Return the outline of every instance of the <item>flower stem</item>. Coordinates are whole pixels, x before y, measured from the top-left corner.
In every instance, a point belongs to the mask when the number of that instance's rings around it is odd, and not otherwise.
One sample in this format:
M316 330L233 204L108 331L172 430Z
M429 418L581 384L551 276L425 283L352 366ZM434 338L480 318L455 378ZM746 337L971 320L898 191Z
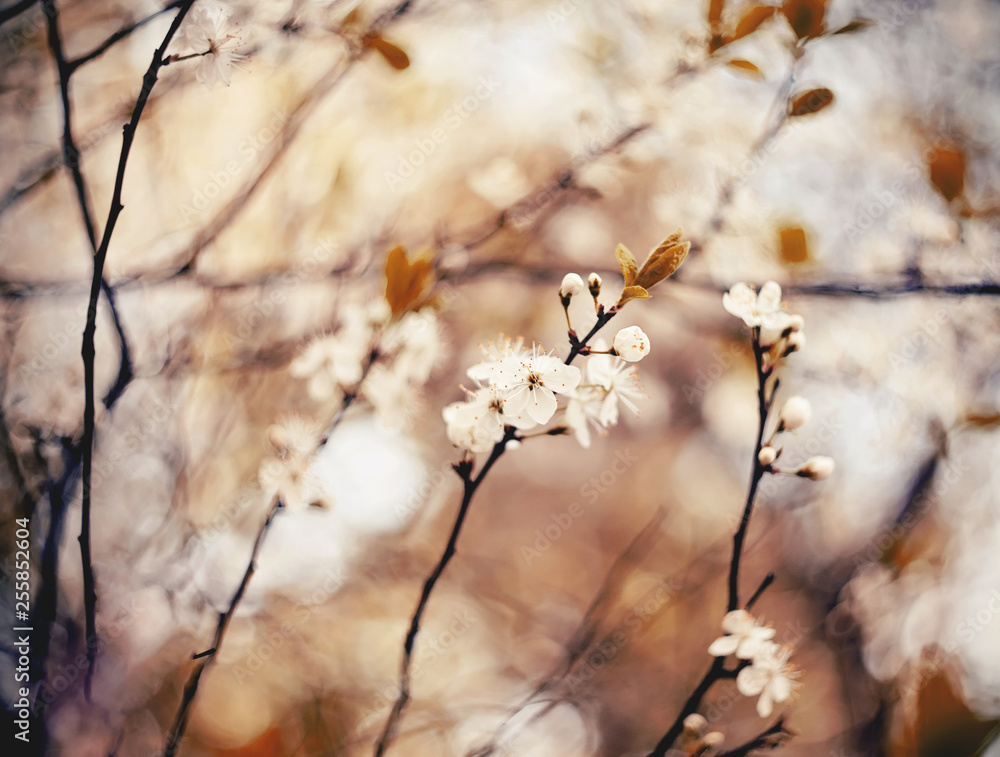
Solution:
M385 726L375 746L374 757L382 757L390 746L397 733L398 727L410 698L410 672L413 648L420 629L420 624L431 594L448 564L456 552L456 545L475 493L489 471L505 450L507 442L514 438L516 431L513 427L507 427L503 438L495 444L489 456L475 477L471 476L471 465L458 464L455 469L464 481L464 495L446 546L434 569L425 580L419 601L412 617L404 644L399 679L399 695L390 713Z
M759 462L759 455L763 442L764 431L774 394L773 388L769 398L766 385L769 375L763 364L765 351L760 344L758 327L752 330L752 344L757 374L759 423L753 457L753 466L747 495L739 527L733 538L733 548L728 577L728 596L727 613L739 607L739 575L742 553L759 483L766 470ZM725 658L718 657L697 685L673 723L648 757L664 757L683 730L684 719L696 711L712 685L719 680L732 677L733 671L724 668ZM748 604L755 602L770 583L766 578Z

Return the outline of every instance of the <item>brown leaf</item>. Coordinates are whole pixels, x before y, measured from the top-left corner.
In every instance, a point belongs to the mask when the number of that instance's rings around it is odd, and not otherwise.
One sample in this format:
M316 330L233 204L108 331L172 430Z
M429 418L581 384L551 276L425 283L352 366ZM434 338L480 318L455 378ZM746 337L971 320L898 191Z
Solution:
M721 22L724 5L724 0L709 0L708 17L708 21L710 28L714 31L720 26Z
M780 253L782 260L788 263L801 263L807 261L809 256L807 240L805 232L801 227L786 227L779 230L780 246Z
M833 32L834 35L847 34L865 30L873 25L873 22L867 19L859 18L849 23L843 27Z
M618 244L615 251L615 255L620 266L626 287L632 286L635 281L638 268L637 262L633 254L622 244Z
M385 270L386 276L386 297L394 317L403 313L420 301L429 285L433 271L433 259L427 255L415 258L412 262L408 260L405 248L397 246L388 253Z
M782 11L796 35L800 40L819 36L823 34L827 0L785 0L782 7Z
M740 59L728 60L727 65L749 75L753 76L754 78L763 79L764 77L763 73L756 65L749 61Z
M929 174L930 180L947 201L951 201L962 194L964 186L965 162L964 154L958 148L941 146L931 152L929 159Z
M754 6L747 11L738 23L732 39L737 40L749 35L755 31L767 20L773 16L778 9L773 6Z
M832 91L826 88L818 88L807 91L792 98L789 105L789 116L796 117L815 113L829 106L834 100L834 95Z
M365 46L373 49L380 53L385 60L396 70L404 70L409 67L410 61L407 54L400 48L384 39L381 36L375 35L365 39Z
M648 299L652 297L643 287L637 286L626 286L622 291L617 307L621 307L627 302L633 299Z
M675 238L671 237L650 254L636 278L636 284L648 290L661 281L673 274L685 260L690 248L690 242L666 244Z

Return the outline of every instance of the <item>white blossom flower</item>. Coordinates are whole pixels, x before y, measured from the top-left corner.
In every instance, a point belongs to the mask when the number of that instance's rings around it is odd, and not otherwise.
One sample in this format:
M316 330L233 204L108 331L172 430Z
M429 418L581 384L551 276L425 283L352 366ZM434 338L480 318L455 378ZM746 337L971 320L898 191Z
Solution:
M303 508L317 501L322 501L318 483L309 472L310 463L319 445L319 429L310 419L294 415L283 418L268 429L268 438L275 454L263 462L258 471L258 482L268 497L278 496L285 507Z
M784 404L779 415L779 430L793 431L808 423L811 417L811 406L808 400L803 397L797 395L788 399Z
M619 401L635 414L639 413L637 401L645 398L638 386L638 377L635 367L626 363L623 359L607 355L597 354L589 358L586 369L589 382L603 389L604 397L598 419L602 426L606 428L616 425L619 418L618 405Z
M571 394L581 381L581 372L577 367L565 364L555 356L541 350L536 344L531 353L525 356L512 355L501 359L490 369L490 383L504 390L506 394L506 412L516 415L525 414L538 423L548 423L557 408L556 393Z
M600 421L604 398L604 393L597 387L588 386L579 389L570 396L565 413L566 424L582 447L589 448L591 444L591 435L590 426L600 429L607 426Z
M829 477L834 472L835 466L835 462L831 457L825 456L814 456L808 460L794 472L796 475L813 480L823 480Z
M710 655L717 657L724 657L735 654L738 659L751 659L756 655L763 645L773 638L776 632L773 628L759 625L749 612L741 608L730 612L725 615L722 624L722 628L727 635L717 638L709 647L708 651Z
M620 330L614 338L614 348L617 354L624 360L630 362L636 362L642 359L650 350L649 339L638 326L631 326Z
M782 703L791 698L795 690L800 685L794 680L800 674L788 661L794 649L789 645L782 646L772 642L764 642L755 655L750 666L741 670L737 677L737 687L741 694L748 697L759 696L756 708L759 716L766 719L773 713L774 703Z
M310 397L318 401L323 401L332 397L340 388L353 386L362 378L362 363L369 347L368 338L347 330L343 330L335 335L318 339L310 343L304 351L290 364L290 374L295 377L308 379L307 390Z
M227 12L220 10L213 14L207 8L199 7L187 18L183 31L183 38L194 53L201 54L202 58L196 69L196 79L212 90L217 80L229 87L233 67L243 70L242 63L249 59L238 51L241 41L236 31L227 31L229 16Z
M480 350L484 356L484 360L468 369L467 374L471 379L483 384L491 382L493 375L501 360L508 358L519 360L527 359L531 354L524 348L524 338L520 337L514 342L508 337L501 336L497 342L490 341L487 345L480 345Z
M723 295L723 305L729 313L742 319L746 325L752 328L761 327L761 344L770 345L787 329L791 326L792 315L781 309L781 288L775 281L768 281L762 287L758 295L748 284L738 283L732 286L729 292Z
M563 279L559 291L560 296L564 299L568 299L578 294L584 290L585 285L583 280L577 273L567 273Z
M441 349L441 339L437 318L433 312L426 308L420 311L410 311L388 329L380 344L380 351L392 355L394 366L401 376L405 376L407 380L416 384L422 384L427 381L440 355Z

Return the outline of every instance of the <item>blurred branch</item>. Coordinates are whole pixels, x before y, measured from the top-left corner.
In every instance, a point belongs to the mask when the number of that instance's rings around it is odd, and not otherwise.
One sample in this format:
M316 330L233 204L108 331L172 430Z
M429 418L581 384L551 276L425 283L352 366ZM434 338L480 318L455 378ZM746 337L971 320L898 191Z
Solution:
M0 25L11 19L19 15L28 9L38 1L36 0L22 0L4 9L0 10Z
M216 626L211 648L192 657L199 662L190 674L184 689L183 697L170 730L163 753L164 757L171 757L175 754L186 729L191 706L197 693L201 677L215 659L217 651L221 646L230 621L236 610L256 569L256 561L263 540L274 519L283 506L280 498L276 497L268 513L255 538L249 562L240 583L225 612L220 613Z
M72 60L67 63L70 73L74 72L77 68L98 57L119 41L127 37L135 30L173 9L178 8L182 5L183 0L173 0L159 10L134 23L125 26L113 34L91 51Z
M759 455L763 442L765 427L777 388L776 379L768 396L767 381L772 372L764 368L764 357L766 350L760 344L760 327L754 327L751 334L757 377L758 419L758 430L753 455L752 469L748 491L739 527L733 537L733 548L728 578L728 594L727 613L739 608L739 573L744 543L752 514L758 486L766 470L759 460ZM715 682L732 676L736 671L725 669L725 657L716 657L683 706L673 723L648 757L664 757L683 730L685 719L697 710L708 691ZM755 601L759 593L770 583L766 580L750 602Z
M719 755L719 757L745 757L755 750L766 749L774 750L785 739L795 734L785 727L784 717L777 720L773 725L748 742L732 750L727 751Z
M190 711L197 693L202 675L212 663L222 645L226 630L245 592L256 569L256 561L265 536L274 518L283 507L280 497L276 496L268 515L258 531L243 578L226 611L219 616L211 647L205 651L195 654L192 659L199 661L190 674L164 750L164 757L174 755L185 732ZM363 383L381 354L377 348L373 348L366 359L361 376L353 390L346 393L340 407L318 447L325 445L344 418L348 409L358 397Z
M590 648L596 635L604 607L618 592L628 572L653 546L663 536L661 528L667 514L665 508L659 506L650 519L610 566L598 590L566 645L566 653L563 659L516 705L509 710L507 716L496 728L485 744L467 753L467 757L490 757L500 746L504 733L515 716L532 704L540 701L542 696L556 688L569 674L575 665ZM545 716L557 704L557 699L531 717L529 724Z
M319 83L299 102L290 115L282 133L282 138L268 161L232 200L207 224L181 256L185 263L175 276L183 275L191 271L200 253L234 222L279 163L299 134L302 128L327 95L336 89L357 62L363 58L370 48L364 45L358 45L345 61L339 60L319 77ZM366 38L378 35L384 28L407 12L413 5L412 0L405 0L380 15L360 36Z
M87 236L95 256L95 266L87 328L84 333L83 354L85 369L85 389L86 393L83 442L84 486L81 531L79 536L83 574L88 666L84 679L85 698L90 699L97 652L96 611L97 598L90 549L90 477L92 464L94 427L94 331L96 327L97 301L102 288L106 293L119 340L120 358L118 375L105 403L110 407L125 388L132 375L129 350L112 292L103 278L103 265L98 266L99 252L85 181L80 166L79 152L74 141L72 126L72 107L69 90L72 67L66 62L58 25L58 12L54 0L43 0L42 6L47 22L49 44L58 70L64 125L62 140L64 161L72 176Z
M399 694L388 717L386 724L375 745L374 757L382 757L392 743L410 697L410 671L413 649L423 615L431 594L443 572L456 552L456 545L474 495L488 472L503 454L509 441L514 438L516 430L508 425L502 439L497 442L476 476L472 476L472 462L465 459L453 467L464 482L463 498L446 546L435 567L425 581L404 642L399 678Z

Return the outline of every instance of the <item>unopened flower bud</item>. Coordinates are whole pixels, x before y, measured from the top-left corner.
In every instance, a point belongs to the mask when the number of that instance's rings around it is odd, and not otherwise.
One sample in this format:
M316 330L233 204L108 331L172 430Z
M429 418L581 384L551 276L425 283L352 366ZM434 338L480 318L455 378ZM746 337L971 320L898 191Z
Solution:
M788 327L791 332L800 332L804 326L804 319L801 315L795 314L791 314Z
M813 480L823 480L829 477L834 472L835 466L835 462L832 458L825 456L816 456L809 459L796 471L796 475Z
M596 299L599 295L602 283L602 278L596 272L592 272L588 277L588 285L591 295Z
M785 349L783 355L786 356L803 349L806 341L804 333L801 331L793 331L789 336L785 342Z
M560 296L564 302L583 291L584 287L583 279L577 273L567 273L563 279L559 291Z
M697 713L692 713L683 720L684 730L693 737L700 738L708 726L708 722L705 717Z
M779 415L779 430L793 431L808 423L811 417L811 406L808 400L800 396L793 396L786 401Z
M777 459L777 453L774 447L770 446L763 446L758 454L758 460L761 466L766 467L771 465Z
M721 732L714 731L705 735L702 741L702 745L710 749L721 747L724 742L725 738Z
M622 359L628 362L638 362L649 352L650 346L649 339L639 327L631 326L620 330L614 340L614 350Z

